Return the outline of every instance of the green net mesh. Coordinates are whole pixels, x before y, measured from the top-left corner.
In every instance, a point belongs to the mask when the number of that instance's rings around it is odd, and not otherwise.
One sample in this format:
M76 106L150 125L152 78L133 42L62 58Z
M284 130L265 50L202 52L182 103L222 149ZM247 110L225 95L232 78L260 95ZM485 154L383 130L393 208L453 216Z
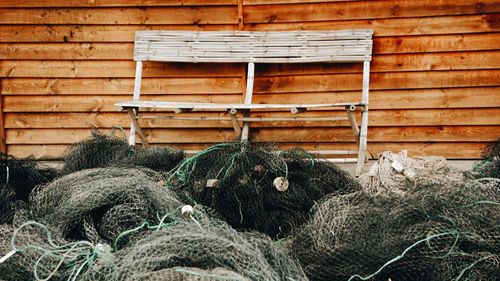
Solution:
M16 200L20 200L27 201L28 197L35 186L51 181L59 175L57 170L38 163L33 158L20 159L15 157L0 153L0 189L14 190ZM11 191L4 191L7 193Z
M129 168L122 168L110 167L84 170L61 177L46 185L37 187L30 198L30 209L34 219L44 222L58 229L64 237L73 240L86 240L94 242L104 241L109 243L115 239L118 234L141 223L145 220L150 220L156 218L157 214L163 214L174 210L182 205L173 192L163 187L160 181L153 176L157 175L152 171Z
M340 194L359 189L359 185L354 179L331 163L323 162L301 150L294 150L280 153L269 148L237 143L227 143L213 146L185 160L173 171L168 184L188 199L215 209L230 225L238 229L245 229L256 230L277 238L284 237L294 228L307 220L309 210L317 200L327 194Z
M481 162L476 163L474 167L474 171L476 175L476 177L481 178L486 178L490 177L495 178L500 178L500 138L490 143L484 148L481 155L483 159Z
M401 196L395 193L383 194L375 194L363 191L346 195L332 196L320 203L315 209L315 213L311 220L287 242L292 251L299 259L305 271L311 280L480 280L494 280L500 276L500 229L498 223L500 219L500 181L469 181L458 184L450 184L444 187L423 189Z
M108 135L93 131L90 138L74 144L65 155L63 169L63 173L67 174L86 169L112 166L131 167L135 166L148 168L157 171L168 171L175 167L184 157L184 152L165 147L154 147L146 148L130 146L124 138L117 137L112 133Z
M118 251L114 260L98 260L94 267L85 272L82 280L307 280L298 262L290 257L270 239L264 235L237 232L225 223L195 208L192 217L174 220L177 222L160 229L144 232L141 239Z

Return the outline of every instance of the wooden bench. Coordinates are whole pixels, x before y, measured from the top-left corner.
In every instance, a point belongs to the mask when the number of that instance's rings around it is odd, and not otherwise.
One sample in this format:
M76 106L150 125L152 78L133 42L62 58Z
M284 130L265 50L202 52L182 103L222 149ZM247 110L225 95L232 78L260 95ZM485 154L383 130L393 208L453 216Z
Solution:
M132 121L129 139L130 146L136 144L136 133L140 138L144 146L149 144L141 129L138 118L161 118L169 120L184 120L231 121L235 132L243 142L249 141L249 122L304 121L335 121L344 120L349 121L358 146L356 151L326 151L330 154L357 154L357 164L356 175L360 173L367 156L368 103L369 97L369 77L372 48L372 30L327 30L323 31L297 31L263 32L241 31L137 31L135 37L134 59L136 63L136 71L133 100L117 103L118 110L126 110ZM363 63L362 89L359 100L351 102L320 104L252 104L255 67L255 63L319 63L317 62L340 63ZM140 101L141 89L142 61L205 63L248 63L244 103L205 103ZM301 117L300 113L313 109L340 108L345 108L346 116L316 117ZM190 117L177 114L188 111L208 112L213 111L226 111L228 117ZM251 111L285 110L291 112L280 117L251 117ZM155 116L139 115L139 109L160 110L172 113L165 116ZM355 116L355 110L361 111L361 126L358 126Z

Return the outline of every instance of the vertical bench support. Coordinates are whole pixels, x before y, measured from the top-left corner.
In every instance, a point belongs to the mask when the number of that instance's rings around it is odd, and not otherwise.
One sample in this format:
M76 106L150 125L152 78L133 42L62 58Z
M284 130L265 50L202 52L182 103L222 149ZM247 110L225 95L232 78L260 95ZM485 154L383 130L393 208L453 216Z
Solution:
M140 96L142 77L142 61L137 61L136 64L136 69L134 87L133 100L136 101L140 100ZM131 126L129 138L129 145L135 145L136 139L136 130L137 132L136 123L138 126L138 122L131 122ZM138 109L136 109L132 111L134 111L134 115L138 115Z
M251 104L252 102L253 90L254 79L255 65L252 61L248 63L247 82L245 96L245 104ZM241 135L241 143L247 142L248 141L249 129L249 121L244 121L242 130ZM249 111L244 113L244 117L249 117L250 114Z
M359 138L358 155L357 165L356 170L356 176L360 175L365 162L367 159L365 155L367 148L367 139L368 119L369 85L370 61L364 61L363 68L362 93L362 101L361 103L365 106L362 112L361 121L361 126Z

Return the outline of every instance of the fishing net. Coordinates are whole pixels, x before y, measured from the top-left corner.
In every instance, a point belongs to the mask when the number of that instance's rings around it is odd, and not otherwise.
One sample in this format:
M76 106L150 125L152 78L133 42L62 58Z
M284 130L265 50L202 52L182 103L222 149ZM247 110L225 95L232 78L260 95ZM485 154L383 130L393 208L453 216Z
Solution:
M288 244L301 263L310 280L438 280L495 280L500 274L500 229L498 225L500 218L500 180L484 180L482 181L468 181L461 184L449 183L446 188L423 188L416 192L402 196L393 193L389 196L363 191L345 195L331 196L316 206L315 213L303 229L293 234Z
M15 201L15 194L14 190L2 184L0 184L0 224L9 223L11 223L13 218L14 213L13 209L13 205Z
M408 156L406 150L399 153L385 152L380 155L378 161L372 165L369 172L360 176L358 180L365 190L377 193L395 193L403 195L409 192L414 192L421 188L432 187L439 187L455 183L462 183L466 178L464 173L453 167L442 157L418 157L412 158Z
M500 178L500 139L498 139L490 143L484 148L481 155L484 160L480 162L475 164L474 169L474 173L475 171L477 177L482 178L486 178L490 177L495 178Z
M301 150L294 150L280 153L273 150L269 147L259 147L248 144L232 143L226 143L213 146L183 161L173 172L167 183L189 200L202 204L214 209L232 226L238 229L256 230L277 238L285 236L295 227L306 221L310 209L314 203L325 195L333 193L338 194L349 192L359 189L359 185L354 179L331 163L322 162Z
M156 173L151 170L109 167L84 170L64 176L46 185L37 187L30 198L30 209L35 219L53 226L66 238L72 240L85 240L93 242L112 242L121 232L141 224L145 220L151 220L157 216L174 210L182 205L173 192L163 187L156 177Z
M67 174L86 169L114 166L135 166L144 167L158 171L168 171L175 167L184 157L184 152L164 147L138 148L128 145L125 139L114 135L114 130L107 134L102 134L94 130L91 134L90 138L74 144L66 154L64 160L63 173Z
M243 234L236 231L223 222L206 214L195 207L192 213L183 219L173 219L171 223L146 226L152 231L144 232L142 238L117 252L115 261L103 261L97 260L94 266L83 274L83 280L208 280L307 280L298 262L288 256L281 250L267 237L256 234Z
M15 194L15 198L19 200L27 201L28 197L35 186L46 183L51 181L59 175L57 170L38 163L33 158L20 159L15 157L0 153L0 182L4 185L3 189L12 189Z

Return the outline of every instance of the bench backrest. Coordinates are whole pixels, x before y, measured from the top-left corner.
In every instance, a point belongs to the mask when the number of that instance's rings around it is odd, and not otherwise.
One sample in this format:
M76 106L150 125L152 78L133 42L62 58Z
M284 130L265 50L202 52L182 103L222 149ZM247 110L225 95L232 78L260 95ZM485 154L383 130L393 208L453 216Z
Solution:
M355 29L353 30L319 31L279 31L265 32L243 31L137 31L135 37L134 60L139 61L190 62L251 63L301 63L324 62L362 62L371 60L372 46L372 36L373 30L365 29Z

